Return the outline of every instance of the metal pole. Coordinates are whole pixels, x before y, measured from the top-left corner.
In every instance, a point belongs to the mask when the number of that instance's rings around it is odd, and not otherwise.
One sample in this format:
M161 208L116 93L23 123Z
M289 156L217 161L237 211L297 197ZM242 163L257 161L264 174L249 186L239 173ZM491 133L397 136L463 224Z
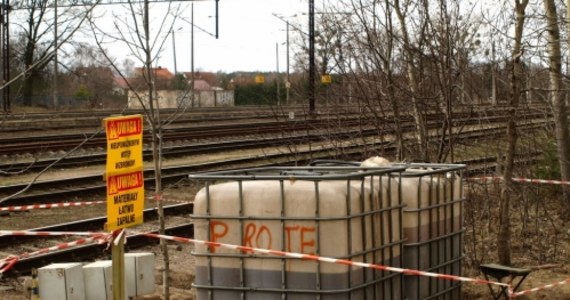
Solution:
M315 51L314 47L315 39L314 16L314 0L309 0L309 115L314 118L315 114Z
M290 82L289 63L289 23L287 20L286 25L287 23L286 32L286 41L287 45L286 54L287 58L286 59L286 67L287 71L286 84L286 104L289 105L290 87Z
M1 46L0 47L0 54L1 58L0 63L2 71L2 85L4 85L6 81L5 78L5 60L6 54L5 49L6 51L5 42L5 18L7 17L6 0L2 0L2 3L0 7L0 42ZM4 113L8 113L8 103L3 90L2 97L3 109Z
M497 75L495 69L495 42L492 42L491 45L491 104L496 105L497 103Z
M4 80L5 80L3 84L10 81L11 77L10 72L10 45L9 22L9 16L11 8L9 0L6 0L6 4L4 8L5 10L5 15L4 36L5 40L4 42L5 52L4 73L5 71ZM7 112L11 111L10 87L9 85L4 88L4 97L7 104Z
M215 3L216 20L216 24L215 29L216 27L215 34L215 38L218 39L219 35L219 8L219 0L216 0ZM193 5L193 2L192 3Z
M338 36L338 41L339 49L338 47L339 55L339 62L341 66L341 71L343 74L347 74L344 72L345 70L344 58L342 50L343 49L341 31L339 31ZM340 87L341 85L342 94L343 96L337 100L340 103L344 102L345 98L344 99L345 91L344 93L345 89L344 90L345 84L345 76L340 76L341 82Z
M54 110L58 110L57 88L57 83L58 63L58 42L57 25L58 27L57 20L57 0L54 0L54 61L53 94L53 100Z
M277 89L276 93L277 99L277 105L279 106L281 105L280 98L280 85L279 66L279 54L278 43L276 43L276 73Z
M192 1L191 8L191 98L192 96L191 105L193 108L194 104L194 77L194 23L193 25L194 17L194 13L193 6L194 8L194 4Z
M173 47L173 51L174 67L174 71L175 77L178 72L177 71L176 50L175 35L175 33L173 29L172 29L171 28L172 39Z

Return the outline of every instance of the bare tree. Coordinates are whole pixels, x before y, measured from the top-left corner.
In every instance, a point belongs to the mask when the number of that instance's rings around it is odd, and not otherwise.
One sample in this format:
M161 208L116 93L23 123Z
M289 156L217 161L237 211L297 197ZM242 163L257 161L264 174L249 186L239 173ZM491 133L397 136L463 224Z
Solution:
M550 84L549 88L555 125L555 134L559 158L560 171L562 180L570 180L570 140L566 102L561 91L562 71L562 61L560 37L560 32L558 22L558 17L556 5L554 0L544 0L543 2L546 15L546 24L548 43ZM564 198L568 199L570 191L569 186L563 186ZM566 218L570 218L570 209L566 214Z
M477 22L473 22L473 13L463 13L461 6L465 1L368 1L346 0L337 5L337 12L326 13L332 15L345 15L350 12L351 17L340 23L339 18L328 24L336 24L323 29L342 32L342 40L351 42L339 42L338 52L345 55L339 56L338 66L344 66L334 70L341 73L343 78L352 78L363 110L368 110L378 122L381 116L393 115L393 122L381 124L377 123L380 136L386 135L385 126L393 128L394 143L398 149L396 158L429 161L447 161L448 156L453 161L453 113L452 109L458 99L471 98L465 88L466 74L470 70L469 61L470 55L477 47ZM441 112L445 117L439 131L439 145L435 152L430 148L434 143L429 140L426 117L429 112ZM412 141L413 147L406 147L402 132L402 125L400 116L411 115L415 124L415 130ZM340 57L344 61L350 61L349 65L340 63ZM459 77L464 84L457 84ZM403 153L411 148L407 156Z
M158 11L162 11L157 18L151 18L151 8L148 0L142 2L128 1L128 20L115 16L113 26L118 33L110 36L104 29L98 28L94 20L90 23L98 46L103 50L105 43L119 43L127 46L137 61L143 65L142 72L142 79L145 87L142 91L134 87L132 82L121 71L121 63L110 57L107 53L103 52L113 69L125 80L131 91L135 96L145 113L146 122L150 128L153 159L155 193L154 197L157 201L159 215L160 233L165 234L165 219L162 198L162 151L163 145L162 134L163 126L169 123L171 119L161 120L160 107L160 102L157 96L156 78L153 65L157 64L158 58L164 47L167 37L164 33L170 31L181 12L181 6L169 3L167 8ZM166 241L161 240L161 250L164 262L163 279L163 291L164 299L170 299L169 257ZM150 26L151 20L159 24L151 30Z
M564 175L569 177L563 177L564 180L568 180L570 177L570 162L568 159L570 159L570 155L568 147L570 143L568 140L565 144L566 157L565 155L566 160L564 161L565 165L564 171L562 171L562 163L560 166L561 171ZM566 0L566 35L570 37L570 0ZM566 208L565 216L564 216L566 220L570 219L570 205L567 205ZM566 196L564 200L568 200L570 191L567 187L564 191ZM565 138L570 138L570 133L566 132ZM568 49L570 49L570 39L568 39ZM559 120L564 123L564 116ZM568 126L563 126L567 131L568 131ZM559 148L559 152L561 148L559 145L558 150ZM562 124L568 124L567 122ZM566 117L566 122L568 121ZM559 134L562 135L562 133Z
M395 0L392 4L398 20L400 24L400 33L403 44L403 53L405 54L406 70L409 83L410 98L412 99L412 110L415 121L417 133L417 140L419 155L420 159L428 163L429 159L428 151L427 130L426 121L423 112L424 110L419 98L419 93L418 74L415 63L417 47L414 46L410 36L407 22L408 18L407 12L412 4L412 1L401 4L400 0ZM421 25L419 26L425 29L425 26Z
M64 10L58 13L57 24L55 22L55 18L51 13L54 3L49 0L26 0L19 4L23 9L17 12L15 19L22 18L26 21L15 23L19 47L15 47L15 53L20 63L20 71L24 73L22 84L21 94L23 98L23 104L27 106L32 105L32 96L38 92L37 88L46 76L42 73L54 57L56 44L59 49L61 43L80 29L86 13L91 11L98 2L94 3L85 10L80 10L69 6ZM53 33L56 25L58 28L57 44L54 38Z
M27 76L32 72L37 72L47 65L57 49L69 43L73 36L80 28L87 18L88 14L98 5L99 1L97 0L89 6L82 12L75 12L74 21L67 24L66 29L62 31L52 40L51 45L54 45L53 40L58 39L57 48L53 47L49 48L39 57L35 57L29 64L24 66L22 71L14 76L9 81L3 82L0 86L0 91L15 84L18 81ZM61 157L46 167L32 178L26 187L19 191L13 194L0 199L0 204L21 194L26 192L45 172L80 148L88 141L99 133L97 132L87 138L71 150L66 153ZM6 172L0 169L0 173L5 174L13 174L19 172Z
M447 161L448 157L450 161L454 161L454 124L453 107L461 102L465 95L464 88L464 78L469 69L468 65L469 57L476 49L477 40L476 36L478 31L477 23L473 21L473 5L463 1L456 1L438 0L438 1L421 1L421 18L425 20L425 28L419 38L423 40L423 47L418 55L420 63L420 94L426 103L424 106L427 110L440 112L445 117L438 132L438 142L437 149L432 159L438 162ZM465 13L463 5L469 5Z
M515 34L513 43L512 58L511 89L509 114L509 118L507 126L507 134L508 144L504 163L503 178L499 208L499 231L497 235L497 252L500 264L511 265L511 251L510 204L515 151L518 137L516 129L517 111L519 105L521 92L521 82L523 75L521 58L523 55L522 41L525 18L525 10L529 0L515 0Z
M390 125L386 120L391 112L394 121L392 133L394 133L396 149L396 159L400 161L404 159L404 142L400 111L402 106L401 99L397 94L394 56L395 48L394 29L392 21L393 17L393 9L389 2L385 0L383 9L373 4L369 9L358 7L354 1L352 4L359 26L354 28L356 32L362 32L354 38L360 43L358 49L365 54L359 57L355 51L350 52L359 67L360 72L352 69L354 80L360 86L366 86L362 90L361 97L377 122L374 124L382 137L386 127ZM384 103L388 104L391 111L383 112ZM355 29L362 26L362 30ZM364 75L363 79L360 75Z

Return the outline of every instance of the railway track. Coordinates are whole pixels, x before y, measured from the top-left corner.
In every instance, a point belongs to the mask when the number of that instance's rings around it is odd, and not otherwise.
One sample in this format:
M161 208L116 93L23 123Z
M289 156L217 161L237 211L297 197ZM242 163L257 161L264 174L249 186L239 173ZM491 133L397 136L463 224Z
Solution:
M291 132L312 132L341 126L345 128L365 126L372 126L377 128L391 128L386 124L394 124L394 120L389 117L380 117L368 114L364 115L359 114L345 115L337 114L323 116L318 120L304 119L290 120L278 117L271 119L260 119L238 122L230 118L222 124L195 126L183 120L176 120L185 125L181 127L175 127L169 126L163 129L163 142L182 140L202 140L212 138L221 138L265 134L271 134ZM0 150L0 155L9 155L15 153L33 153L49 151L64 151L74 148L81 143L83 148L105 148L106 141L105 136L99 125L88 127L92 130L85 130L80 133L69 133L65 134L59 133L49 134L49 131L39 131L43 134L34 136L27 135L15 137L0 138L0 142L3 146ZM454 122L458 124L470 125L479 122L497 123L506 121L506 117L502 111L485 112L485 116L477 115L482 112L457 112L454 116ZM426 115L429 128L435 128L441 127L443 120L442 115L433 113ZM544 119L544 112L530 110L522 112L521 118L530 119ZM413 120L411 116L403 115L401 121L403 125L413 129ZM143 139L148 145L150 139L148 130L143 135ZM90 138L86 140L86 132L94 132Z
M381 129L370 125L363 127L360 120L346 120L341 124L332 124L322 125L318 128L306 122L286 127L290 125L277 122L264 126L256 124L249 126L236 128L235 125L214 126L207 130L193 129L184 129L174 135L169 136L174 140L189 139L204 136L219 138L230 137L234 140L222 142L222 141L194 143L187 145L166 146L162 149L164 157L169 158L236 149L240 149L297 144L301 142L312 142L322 140L324 135L329 139L341 139L352 136L358 136L367 137L382 134L393 134L395 129L391 128L385 128ZM63 159L55 158L21 162L15 162L0 164L0 169L6 174L21 174L25 172L39 171L57 162L57 166L63 168L100 164L104 163L106 157L105 152L101 151L97 153L70 156ZM78 143L84 142L88 145L95 145L103 150L106 142L105 137L94 137L93 140L86 141L84 136L81 140L73 138L73 142L67 141L60 142L63 138L46 137L54 143L38 146L42 142L35 139L31 143L29 138L18 138L28 141L24 143L8 144L0 148L0 152L11 153L15 151L22 153L28 152L32 149L47 149L53 146L53 150L76 147ZM441 125L440 121L433 120L428 123L429 129L438 129ZM490 123L499 123L504 121L504 117L498 116L485 120ZM471 119L467 119L460 122L465 126L476 124L481 122ZM409 119L407 124L402 125L404 131L413 130L414 126ZM151 160L152 154L148 146L143 155L145 160ZM323 132L322 128L329 128L335 125L342 129ZM244 136L258 133L262 137L250 138ZM280 134L280 137L270 137ZM543 126L549 125L546 121Z
M289 165L294 164L302 164L315 159L325 159L338 154L332 154L338 146L342 146L342 155L346 157L354 157L361 160L362 148L367 147L368 149L389 154L395 150L394 146L388 141L381 142L373 138L366 144L361 143L357 144L353 143L344 145L323 143L319 144L315 143L322 137L315 136L311 138L300 136L300 140L310 144L310 149L282 149L273 153L263 152L260 156L240 157L167 167L163 167L162 178L167 182L172 182L185 178L187 174L207 170L215 170L232 165L238 167L277 164ZM21 195L13 196L9 199L3 201L0 206L21 205L27 205L39 202L49 203L77 193L88 194L98 193L103 194L105 190L105 184L102 180L102 173L92 173L91 175L53 180L39 181L31 185L27 183L0 186L0 200L25 190ZM473 128L463 132L455 138L474 139L480 139L489 138L504 132L501 126L493 128ZM274 145L275 140L270 140L267 145L259 141L255 141L231 143L215 146L217 151L232 149L248 149L270 145ZM153 170L148 169L144 171L145 179L145 184L148 188L153 186ZM525 125L527 129L540 128L543 124L530 123ZM202 148L203 153L208 153L214 149ZM375 131L371 130L370 135L374 135Z
M62 130L68 130L71 128L75 128L83 130L96 128L101 126L101 120L112 115L131 114L146 114L141 110L98 110L96 111L83 111L52 113L25 113L4 115L0 115L0 127L2 127L4 133L13 133L31 131ZM218 122L239 122L242 120L250 120L253 118L260 120L269 120L279 118L287 118L289 110L293 112L298 116L302 118L305 114L305 110L300 106L296 106L288 107L287 111L281 111L271 107L265 106L236 106L232 107L218 107L212 108L202 107L189 110L167 109L161 109L161 115L163 120L172 120L169 124L196 124Z
M186 178L188 174L201 171L245 167L276 165L298 164L303 165L312 160L336 157L337 153L331 153L337 145L332 147L284 153L265 154L260 156L245 157L177 166L163 169L163 177L165 181L175 181ZM31 204L38 201L49 203L49 199L58 199L79 193L83 194L94 193L103 194L105 187L100 173L96 175L35 183L27 192L4 202L2 206ZM27 273L32 268L39 267L51 262L75 260L88 260L93 259L93 255L101 257L109 254L105 251L106 245L87 245L79 247L75 250L71 249L23 259L16 264L5 276L15 276ZM101 229L105 218L95 218L93 219L31 229L35 231L81 231L97 229ZM504 127L498 125L492 128L475 128L465 131L453 138L472 139L482 139L504 133ZM467 173L471 172L486 173L492 167L495 157L488 157L457 163L465 163L471 166ZM193 227L191 223L175 225L168 229L167 234L179 236L192 237ZM156 243L156 241L139 234L129 236L127 246L131 249L151 243ZM348 158L353 154L356 159L360 159L362 144L343 145L343 155ZM0 187L0 198L24 189L28 185L13 185ZM389 141L381 142L374 140L365 146L375 149L382 149L385 153L390 151L393 147ZM0 244L29 242L33 244L35 239L31 237L15 241L7 237L0 237ZM184 214L189 213L192 208L191 203L171 209L175 211L180 210ZM149 170L145 172L145 180L148 187L152 187L153 179L153 172ZM530 129L544 127L545 123L531 123L522 125ZM230 149L237 146L228 141L227 144L220 146L219 150ZM536 158L520 158L519 162L527 162ZM371 134L378 134L377 128L371 128ZM260 145L260 140L253 140L249 142L256 142ZM349 130L342 135L351 135ZM196 148L187 151L201 151ZM271 143L277 143L278 139L274 139ZM498 116L495 120L501 120ZM251 144L243 147L251 147Z
M228 141L223 141L177 146L170 146L164 147L162 152L164 158L171 158L189 155L193 155L209 153L219 151L223 151L239 149L245 149L276 146L321 141L323 137L322 133L304 134L299 134L291 133L286 136L278 137L244 138ZM104 164L106 159L106 153L103 152L94 154L77 156L71 156L57 163L57 167L75 167L85 165ZM0 170L7 172L24 170L27 172L41 170L59 160L55 158L31 162L20 162L0 164ZM358 134L365 136L369 136L377 134L377 129L346 130L342 130L328 134L328 138L341 138L345 136L352 136ZM143 160L151 160L152 154L150 149L145 149L143 155Z

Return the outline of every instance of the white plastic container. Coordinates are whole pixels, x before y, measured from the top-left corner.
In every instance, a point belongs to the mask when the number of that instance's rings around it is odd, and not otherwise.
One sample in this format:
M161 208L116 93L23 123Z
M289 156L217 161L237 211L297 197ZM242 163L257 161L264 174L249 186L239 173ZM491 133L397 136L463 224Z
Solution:
M82 266L80 263L56 263L38 269L39 298L43 300L85 300L85 295L84 282Z
M113 283L112 272L112 261L108 260L98 261L83 266L83 271L85 287L86 300L113 300L112 281Z
M209 185L197 193L194 204L195 238L258 248L264 248L401 267L402 224L401 205L398 189L392 189L392 185L380 185L381 180L368 180L371 176L380 177L399 170L392 169L363 172L358 168L270 168L194 175L190 178L205 180L221 179L228 182ZM401 275L357 267L279 257L272 257L221 248L213 248L197 245L195 250L196 260L196 277L197 299L280 299L284 296L293 299L353 299L401 299Z
M154 253L125 253L125 271L127 295L129 297L133 297L140 296L152 293L155 291L154 269Z

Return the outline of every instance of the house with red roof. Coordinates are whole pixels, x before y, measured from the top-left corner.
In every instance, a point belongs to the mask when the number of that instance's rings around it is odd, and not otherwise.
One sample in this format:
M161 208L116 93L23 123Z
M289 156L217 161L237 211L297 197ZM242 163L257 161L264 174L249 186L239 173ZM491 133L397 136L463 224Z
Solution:
M151 71L155 77L155 88L158 90L162 90L169 89L172 80L175 76L171 71L163 67L159 66L156 68L152 68ZM134 71L135 77L140 78L140 79L144 78L144 67L137 67Z

